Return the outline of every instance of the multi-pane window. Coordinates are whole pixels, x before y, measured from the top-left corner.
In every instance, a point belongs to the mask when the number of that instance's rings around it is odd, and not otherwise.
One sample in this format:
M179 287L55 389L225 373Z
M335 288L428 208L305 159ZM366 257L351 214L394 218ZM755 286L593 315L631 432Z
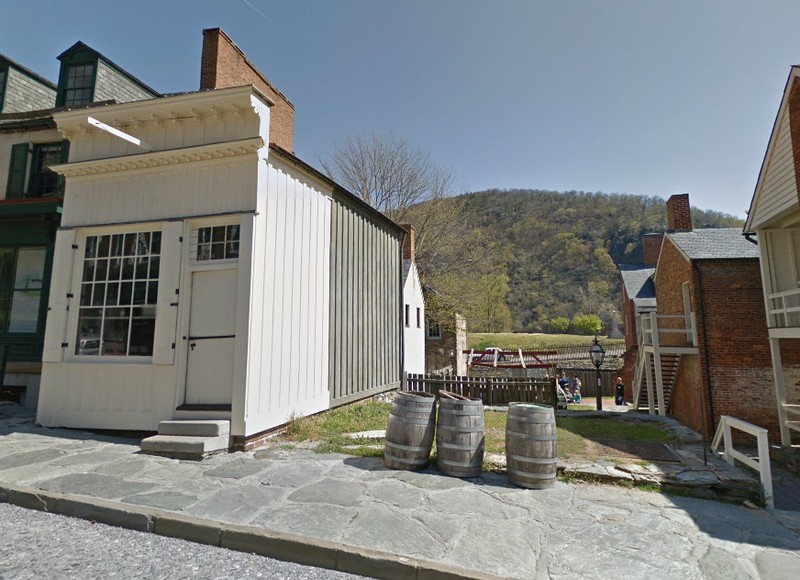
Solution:
M440 323L428 319L427 324L427 337L433 339L439 339L442 335L442 331Z
M63 143L38 144L34 146L28 195L32 197L39 197L56 193L59 188L59 175L50 170L50 166L59 164L62 160L62 155Z
M92 92L95 67L94 63L89 64L73 65L68 68L66 75L63 103L64 106L72 106L86 104L92 102Z
M151 356L153 351L160 259L161 231L87 236L83 262L75 354L82 355L133 356Z
M239 257L239 247L240 225L224 225L222 226L203 227L198 230L196 261L235 259Z
M31 247L29 248L0 248L0 332L19 333L33 333L37 331L43 285L46 251L45 247Z

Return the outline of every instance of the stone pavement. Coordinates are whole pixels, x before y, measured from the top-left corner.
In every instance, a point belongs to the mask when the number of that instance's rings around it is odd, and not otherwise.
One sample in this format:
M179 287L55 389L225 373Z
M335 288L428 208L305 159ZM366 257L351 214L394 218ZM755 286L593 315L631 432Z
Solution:
M254 452L217 455L199 463L138 454L138 441L78 431L36 427L31 415L0 414L0 501L127 527L374 577L393 578L520 578L541 580L566 578L697 579L761 578L767 580L800 577L800 519L730 504L683 496L671 496L619 486L557 482L552 489L534 491L512 487L503 474L487 473L474 481L443 477L432 468L421 472L386 471L378 459L319 454L275 445Z

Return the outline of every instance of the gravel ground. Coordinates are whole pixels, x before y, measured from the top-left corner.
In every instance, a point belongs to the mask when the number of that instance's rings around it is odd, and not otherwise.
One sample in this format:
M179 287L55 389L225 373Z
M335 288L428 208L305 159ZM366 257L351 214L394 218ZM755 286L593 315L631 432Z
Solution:
M276 578L342 580L360 578L349 574L284 562L268 558L105 525L0 503L0 579L99 579L116 578L179 579L188 578L241 579Z

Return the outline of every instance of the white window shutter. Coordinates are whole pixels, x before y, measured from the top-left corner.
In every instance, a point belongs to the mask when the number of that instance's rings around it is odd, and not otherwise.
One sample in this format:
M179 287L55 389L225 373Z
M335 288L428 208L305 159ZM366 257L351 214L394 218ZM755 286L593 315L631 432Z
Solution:
M70 303L77 305L77 299L71 299L67 295L75 291L72 287L72 282L75 256L79 252L72 247L75 243L76 235L74 230L57 231L54 252L53 265L51 275L42 362L62 362L65 349L70 347L62 346L68 342L73 346L66 336Z
M182 296L178 293L180 286L180 277L183 254L182 248L183 222L166 222L163 227L162 231L160 269L153 355L152 360L153 364L160 364L169 365L174 364L175 359L178 304Z

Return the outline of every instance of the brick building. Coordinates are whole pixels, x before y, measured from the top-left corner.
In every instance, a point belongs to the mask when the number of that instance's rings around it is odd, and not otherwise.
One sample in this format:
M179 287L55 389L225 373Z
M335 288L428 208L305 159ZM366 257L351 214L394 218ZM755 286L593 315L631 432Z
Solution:
M645 405L653 411L666 412L692 428L712 437L721 415L730 415L768 429L771 441L779 439L778 418L773 391L768 386L771 364L759 268L758 247L743 237L737 228L692 229L688 194L672 196L668 202L668 231L663 237L652 280L656 309L638 309L638 324L628 330L627 343L636 342L637 355L631 394L635 405Z

